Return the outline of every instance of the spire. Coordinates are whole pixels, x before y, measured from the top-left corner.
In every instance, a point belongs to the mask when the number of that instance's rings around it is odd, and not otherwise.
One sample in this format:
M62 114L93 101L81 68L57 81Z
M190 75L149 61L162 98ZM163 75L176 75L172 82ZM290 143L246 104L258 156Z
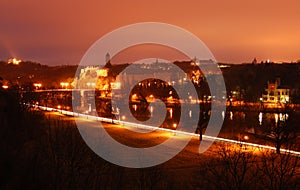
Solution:
M110 62L110 55L108 52L105 57L105 68L110 68L112 66Z
M257 64L257 61L256 57L255 57L252 62L252 64Z
M109 61L110 63L110 55L111 54L107 53L105 59L106 57L106 63L105 61L106 65Z

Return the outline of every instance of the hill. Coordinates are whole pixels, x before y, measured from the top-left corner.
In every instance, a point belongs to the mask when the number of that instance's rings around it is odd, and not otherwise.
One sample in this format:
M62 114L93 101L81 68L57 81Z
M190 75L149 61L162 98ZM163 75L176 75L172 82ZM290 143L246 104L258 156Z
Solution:
M281 84L291 89L295 100L297 95L300 88L300 63L294 64L256 64L258 65L251 64L231 65L229 67L222 69L223 75L225 80L226 86L228 92L233 91L242 91L245 95L245 100L252 101L257 101L261 95L263 91L267 86L267 81L274 82L279 77L281 81Z
M231 91L238 91L246 101L258 101L267 84L268 81L275 81L277 77L281 79L281 84L286 86L292 90L292 101L300 101L299 90L300 92L300 63L280 64L268 63L270 64L227 64L226 67L221 68L223 74L228 94L229 96ZM60 88L60 82L64 81L71 82L73 79L78 66L74 65L64 66L49 66L38 63L30 62L22 62L18 65L8 64L5 62L0 62L0 76L12 84L24 85L25 84L31 84L35 82L41 82L44 88ZM190 62L176 62L175 64L188 73L196 67L189 65ZM112 65L112 69L118 73L126 67L126 64L122 65Z
M8 64L5 62L0 62L0 76L4 79L8 81L12 84L16 84L21 85L33 83L38 82L42 83L43 87L48 88L55 88L59 87L61 81L72 81L76 71L77 66L51 66L43 65L39 63L29 62L22 62L18 65Z

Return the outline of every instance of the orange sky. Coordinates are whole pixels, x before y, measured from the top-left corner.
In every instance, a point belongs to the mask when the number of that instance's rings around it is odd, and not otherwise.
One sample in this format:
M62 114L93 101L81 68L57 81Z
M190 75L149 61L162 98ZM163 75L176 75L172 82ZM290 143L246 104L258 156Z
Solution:
M139 22L162 22L176 25L192 32L204 42L212 52L218 61L239 63L252 61L255 56L259 61L269 59L275 61L296 61L300 59L300 15L299 11L300 1L294 0L286 1L266 0L262 1L218 0L205 1L195 0L178 1L174 0L154 0L150 1L140 0L117 1L111 0L85 1L68 0L61 2L57 0L48 1L30 0L0 0L0 60L5 60L12 56L22 59L35 61L50 65L71 64L78 64L87 49L103 35L122 26Z

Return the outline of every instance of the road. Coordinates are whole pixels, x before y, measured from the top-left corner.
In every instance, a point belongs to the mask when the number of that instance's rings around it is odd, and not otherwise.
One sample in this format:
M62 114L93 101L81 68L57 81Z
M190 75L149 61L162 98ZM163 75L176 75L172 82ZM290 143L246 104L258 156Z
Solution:
M198 143L193 143L198 146L197 148L191 148L192 152L199 153L199 147L199 134L192 133L181 131L176 131L168 129L155 127L146 125L117 120L113 120L110 118L106 118L89 115L86 114L76 113L69 111L46 107L43 106L33 105L37 108L46 111L51 111L58 112L64 115L73 116L79 118L81 118L82 122L100 121L106 123L104 126L108 129L120 130L121 129L127 131L119 131L118 134L126 134L128 135L121 135L120 138L116 137L120 142L124 143L129 146L138 147L150 147L154 145L164 141L172 135L172 137L175 133L178 140L182 140L185 138L191 138ZM217 142L223 142L228 143L232 145L237 146L243 145L247 150L251 150L255 151L260 150L267 150L276 151L276 148L269 146L247 142L239 141L225 138L215 137L203 135L203 143L207 143L212 141ZM145 145L139 141L128 141L127 137L133 136L137 137L136 133L127 134L129 132L136 131L141 130L138 136L141 139L147 139L147 143L150 143ZM296 156L300 156L300 152L292 150L281 149L281 153L289 153ZM156 138L155 142L151 144L149 139L151 136ZM147 133L147 131L156 131L153 133ZM112 125L107 125L113 122L114 124ZM139 142L135 145L134 142ZM95 126L95 124L92 125Z

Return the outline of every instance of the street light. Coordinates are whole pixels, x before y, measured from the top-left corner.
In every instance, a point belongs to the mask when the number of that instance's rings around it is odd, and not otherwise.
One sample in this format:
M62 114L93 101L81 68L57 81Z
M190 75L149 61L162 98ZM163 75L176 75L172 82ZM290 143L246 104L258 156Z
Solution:
M124 125L124 121L126 118L126 116L124 114L121 118L123 122L122 123L123 127ZM121 120L120 119L120 121L121 121ZM120 123L121 125L121 122Z
M8 85L2 85L3 90L4 89L8 89L9 88Z
M40 83L34 83L33 85L36 89L37 91L40 87L41 89L42 84Z
M62 88L68 88L69 84L68 82L61 82L60 84Z
M176 133L177 123L173 123L173 126L172 124L174 131L174 136L176 136Z
M177 125L176 123L173 123L173 128L176 129Z
M63 106L59 105L57 107L59 111L60 109L61 114L62 112L62 107Z

